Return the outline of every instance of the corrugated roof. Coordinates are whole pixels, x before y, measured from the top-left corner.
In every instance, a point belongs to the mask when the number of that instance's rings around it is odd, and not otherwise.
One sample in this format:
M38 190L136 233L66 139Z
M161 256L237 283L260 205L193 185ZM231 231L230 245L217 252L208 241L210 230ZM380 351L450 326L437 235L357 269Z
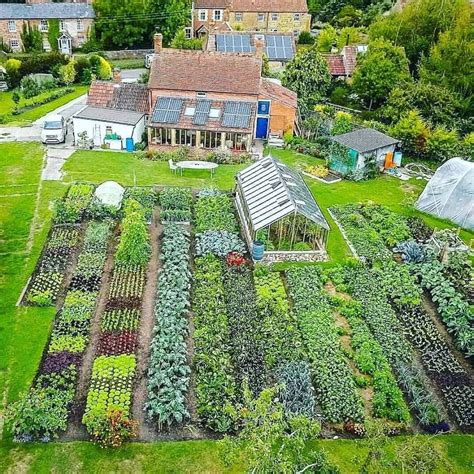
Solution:
M351 132L331 137L332 140L360 153L366 153L385 147L397 144L400 141L374 129L363 128Z
M87 106L74 116L76 118L108 122L129 125L135 125L143 118L145 114L133 111Z
M258 161L237 174L237 181L242 193L242 197L248 209L250 220L254 231L265 228L284 217L296 212L304 216L313 222L328 230L329 226L313 196L300 173L271 157L267 157Z
M27 4L2 4L0 6L0 18L3 19L64 19L87 18L95 18L95 13L92 5L81 3L44 3L27 5Z

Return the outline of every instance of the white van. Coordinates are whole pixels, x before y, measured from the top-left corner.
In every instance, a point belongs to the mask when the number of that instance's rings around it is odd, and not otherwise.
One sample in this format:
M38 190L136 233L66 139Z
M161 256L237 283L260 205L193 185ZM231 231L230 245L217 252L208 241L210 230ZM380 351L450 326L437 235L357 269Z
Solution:
M53 144L64 143L66 139L67 131L67 123L63 116L59 115L53 115L46 118L42 129L41 136L41 140L43 144Z

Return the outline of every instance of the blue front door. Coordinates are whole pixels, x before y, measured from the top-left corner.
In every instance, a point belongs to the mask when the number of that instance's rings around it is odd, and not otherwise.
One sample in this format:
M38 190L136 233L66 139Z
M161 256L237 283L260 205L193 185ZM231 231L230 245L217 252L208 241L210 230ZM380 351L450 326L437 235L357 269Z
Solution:
M267 138L268 130L268 124L269 118L259 117L257 118L256 137L258 139L265 139Z

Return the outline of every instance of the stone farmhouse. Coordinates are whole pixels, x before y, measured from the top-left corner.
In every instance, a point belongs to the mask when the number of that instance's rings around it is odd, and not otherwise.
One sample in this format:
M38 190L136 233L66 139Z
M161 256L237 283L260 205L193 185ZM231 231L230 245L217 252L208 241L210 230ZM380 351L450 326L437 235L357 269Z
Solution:
M148 130L149 145L153 147L188 146L205 149L226 148L236 152L250 151L255 138L264 140L270 133L281 135L293 132L297 106L296 94L273 81L261 76L263 44L257 41L255 53L225 53L205 51L182 50L162 48L162 34L155 34L154 41L155 52L150 72L149 87L150 114Z
M192 29L197 37L212 33L235 30L240 31L286 32L292 32L297 38L301 32L310 30L311 24L311 15L309 14L306 0L195 0L192 13L193 21Z
M83 1L71 1L63 3L54 3L50 1L32 0L26 0L25 4L1 4L0 11L0 37L4 44L8 45L14 53L23 50L21 35L25 24L32 28L36 27L42 33L44 51L50 51L52 47L48 34L52 21L59 21L59 37L57 38L59 51L65 54L71 54L74 47L80 47L87 39L89 30L94 20L95 15L91 0Z

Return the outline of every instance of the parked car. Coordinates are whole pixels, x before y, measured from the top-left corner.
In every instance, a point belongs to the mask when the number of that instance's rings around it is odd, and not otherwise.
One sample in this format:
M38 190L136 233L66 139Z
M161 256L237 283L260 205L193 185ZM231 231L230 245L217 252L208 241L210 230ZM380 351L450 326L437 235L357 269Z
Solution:
M43 125L41 136L41 140L43 144L47 144L64 143L66 139L67 131L67 123L63 116L59 115L54 115L47 117Z

